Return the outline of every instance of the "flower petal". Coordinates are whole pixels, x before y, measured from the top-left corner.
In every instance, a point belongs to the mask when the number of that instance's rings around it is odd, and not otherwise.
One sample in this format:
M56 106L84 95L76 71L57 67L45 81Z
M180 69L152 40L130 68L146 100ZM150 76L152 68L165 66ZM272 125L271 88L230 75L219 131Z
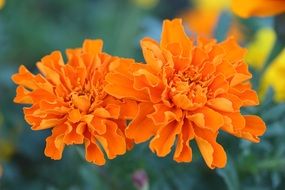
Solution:
M121 98L129 98L134 100L143 101L148 101L149 99L149 97L146 90L144 89L139 91L134 89L133 86L133 82L129 80L129 79L122 75L114 73L110 73L106 76L105 80L109 83L105 86L104 90L109 94L120 99Z
M189 120L194 122L198 127L202 128L206 128L214 132L218 131L218 129L224 125L224 120L222 115L212 109L205 106L196 110L195 111L193 115L191 114L187 115L187 117Z
M215 99L211 99L207 101L207 105L212 108L216 110L228 112L230 112L234 111L233 104L231 101L226 98L213 98Z
M189 143L194 137L194 131L190 121L184 120L184 124L183 124L181 133L178 136L178 138L175 152L173 158L175 161L180 162L191 162L192 160L192 150Z
M149 146L152 151L152 152L156 153L159 157L163 157L167 155L171 150L171 148L174 144L175 139L177 134L181 133L181 130L183 123L182 121L178 122L177 121L173 121L167 125L163 126L160 127L155 136L151 141Z
M40 88L42 88L50 92L52 92L52 86L42 75L38 74L39 75L34 75L28 71L28 70L25 66L21 65L19 68L19 72L13 75L12 78L13 82L26 88L33 90Z
M103 147L106 152L109 159L113 159L114 158L118 155L121 155L125 153L126 151L126 144L125 139L122 132L120 130L115 122L108 120L104 120L104 122L106 126L106 133L105 133L102 135L96 135L96 137Z
M187 55L188 57L191 51L192 44L185 32L182 25L182 20L180 19L175 19L171 21L168 20L164 21L163 25L161 41L160 46L163 48L167 49L170 44L176 43L180 43L182 46L183 50L182 55L186 57Z
M101 52L103 47L103 41L101 40L96 40L86 39L85 41L84 39L83 46L83 51L84 51L88 53L95 55Z
M244 118L241 114L240 112L231 112L233 113L227 112L223 112L225 113L222 113L225 118L224 119L225 122L223 127L221 128L224 130L232 134L243 129L244 128L246 123Z
M175 108L171 108L162 104L156 104L153 106L155 111L147 116L152 119L155 125L166 125L171 122L175 120L178 121L180 121L182 117L182 113L180 109Z
M82 122L78 124L71 124L67 122L65 124L67 127L67 131L65 133L63 140L66 145L79 144L83 144L84 140L83 130L84 131L86 127L86 124Z
M244 58L246 53L246 50L240 47L237 43L233 37L231 37L224 41L225 42L220 43L220 47L222 47L224 49L225 55L224 59L229 63L234 65L241 61L243 61Z
M194 129L195 133L195 139L203 157L205 161L209 168L213 169L217 167L218 168L223 168L225 165L227 161L226 153L225 152L222 146L216 142L216 139L217 133L213 133L207 130L204 130L197 128Z
M239 137L244 138L248 140L256 143L260 141L259 136L263 135L266 130L266 126L264 122L260 117L253 115L247 115L249 116L244 116L245 122L245 126L242 130L238 131L235 133L233 134Z
M140 103L138 106L138 111L136 116L132 121L127 128L126 127L125 133L127 137L134 140L136 142L134 143L139 143L143 142L147 140L152 136L154 135L157 130L159 126L155 126L152 120L146 116L154 111L153 106L152 104L144 103Z
M85 138L85 157L87 161L94 163L98 165L104 165L106 161L104 157L104 155L102 151L99 146L95 140L96 139L90 138Z
M47 138L46 141L46 145L45 150L44 152L46 156L51 158L55 160L57 160L61 159L63 150L64 148L63 136L67 129L66 126L62 125L58 127L57 127L52 130L52 135Z
M164 61L165 61L161 50L160 49L159 44L153 40L149 38L143 38L145 39L141 40L141 46L143 53L144 58L147 64L147 66L149 66L150 71L151 71L155 74L157 74L161 72L161 69Z
M123 100L120 105L120 118L127 119L132 119L136 116L138 109L138 103L135 101L130 100L126 99L127 100Z

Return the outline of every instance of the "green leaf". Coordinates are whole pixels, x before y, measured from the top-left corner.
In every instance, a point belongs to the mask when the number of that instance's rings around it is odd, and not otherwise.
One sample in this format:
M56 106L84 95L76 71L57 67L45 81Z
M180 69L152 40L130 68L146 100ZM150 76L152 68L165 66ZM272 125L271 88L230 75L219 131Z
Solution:
M240 190L239 181L238 175L236 169L232 160L228 156L228 162L226 167L222 169L218 169L217 171L218 175L222 177L222 178L226 184L228 188L228 190Z

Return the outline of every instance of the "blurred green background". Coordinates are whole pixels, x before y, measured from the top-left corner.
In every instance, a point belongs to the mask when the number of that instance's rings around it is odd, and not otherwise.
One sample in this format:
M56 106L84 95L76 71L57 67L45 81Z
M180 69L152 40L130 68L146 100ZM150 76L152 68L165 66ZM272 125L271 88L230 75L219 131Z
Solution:
M55 190L123 189L184 190L224 189L233 190L267 190L274 189L283 190L285 186L285 107L282 101L275 102L273 88L267 90L260 107L243 110L244 113L252 113L260 115L266 122L269 128L259 144L252 144L246 141L221 133L218 140L225 148L228 154L228 163L226 168L213 170L208 169L194 145L193 162L188 164L179 164L174 162L171 155L165 158L158 158L149 151L147 143L136 146L134 150L109 162L103 168L85 162L81 148L73 146L66 149L62 160L54 161L44 156L45 137L49 135L49 131L32 131L23 119L22 106L13 104L13 98L15 94L15 85L10 81L10 76L17 71L18 65L23 64L36 73L35 63L44 56L57 49L63 51L67 48L79 47L85 38L100 38L104 40L104 50L113 55L136 58L139 62L143 60L139 44L139 40L146 35L159 40L160 36L162 20L168 18L173 18L183 15L193 7L192 2L188 0L76 0L7 0L4 6L0 11L0 190L36 190L40 189ZM251 68L254 76L252 81L255 89L259 89L262 76L267 67L284 47L284 19L282 15L274 18L259 19L255 18L244 20L236 18L245 32L241 45L246 46L256 40L254 36L260 28L265 26L274 30L277 35L277 39L263 69L259 70ZM230 12L224 11L215 28L215 36L219 41L226 37L226 32L234 17Z

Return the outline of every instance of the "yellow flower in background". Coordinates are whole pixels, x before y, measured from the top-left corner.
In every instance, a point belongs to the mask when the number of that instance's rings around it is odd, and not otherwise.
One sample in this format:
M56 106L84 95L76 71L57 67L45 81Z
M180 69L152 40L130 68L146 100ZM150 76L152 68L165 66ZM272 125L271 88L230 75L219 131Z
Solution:
M3 174L3 168L1 164L0 167L0 180Z
M151 9L155 7L159 2L159 0L132 0L133 3L137 6L144 9Z
M214 0L193 0L194 5L199 8L208 9L222 10L226 8L229 8L231 4L231 1L229 0L218 0L212 1Z
M15 150L15 148L12 142L7 139L0 139L0 160L9 160L12 155L14 154Z
M268 16L272 16L285 12L285 1L283 0L232 0L232 11L237 15L241 17L246 18L254 16L264 17Z
M273 16L280 13L285 12L285 1L283 0L233 0L192 0L195 8L182 16L187 22L192 32L199 34L200 36L204 36L211 37L217 24L222 11L226 10L230 10L236 15L241 17L246 18L254 16Z
M5 3L5 0L0 0L0 9L2 9Z
M262 68L269 56L277 38L274 29L270 28L262 28L264 29L260 29L255 35L253 42L248 45L248 53L246 57L247 63L257 70L262 69Z
M285 48L279 55L267 69L264 74L261 82L260 95L262 97L263 97L270 86L274 89L275 93L275 97L274 97L277 102L285 101Z

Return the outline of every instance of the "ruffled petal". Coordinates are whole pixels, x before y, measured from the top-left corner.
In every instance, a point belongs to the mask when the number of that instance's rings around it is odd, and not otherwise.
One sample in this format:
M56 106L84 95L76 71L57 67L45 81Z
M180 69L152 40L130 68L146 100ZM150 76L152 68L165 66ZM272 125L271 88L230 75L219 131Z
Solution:
M243 61L244 58L246 53L246 50L240 47L237 43L234 38L231 37L224 41L225 42L220 43L220 48L221 46L224 50L225 54L224 59L230 63L231 64L238 64L238 62Z
M103 45L103 41L99 39L95 40L88 39L84 40L83 44L83 48L82 48L84 52L86 52L90 54L96 55L100 53L101 52L102 52Z
M149 99L149 97L147 92L145 89L139 90L135 90L133 87L133 82L126 77L120 74L112 73L107 74L107 75L105 79L108 83L104 88L105 91L109 94L117 98L128 98L139 101L148 101Z
M65 133L63 140L66 145L79 144L83 144L84 140L84 134L83 134L86 128L86 123L81 122L81 123L74 125L76 124L71 124L67 122L65 124L67 127L67 131Z
M155 136L151 141L149 146L152 151L152 152L156 153L159 157L163 157L167 155L171 150L171 148L174 144L175 138L176 140L176 135L180 134L183 123L183 121L177 122L178 121L173 121L167 125L163 126L160 127Z
M33 103L33 99L29 96L30 92L31 91L29 91L22 86L18 86L16 90L16 97L12 100L16 103L27 104L31 104Z
M224 117L224 127L223 125L222 129L232 134L243 129L244 128L246 123L244 118L241 114L240 112L236 112L228 113L230 112L226 112L222 113Z
M41 72L45 77L49 81L54 85L58 85L61 84L60 67L61 67L65 64L63 64L63 59L61 53L58 51L56 51L45 57L41 60L42 61L37 63L37 66Z
M217 74L221 74L226 78L224 79L228 79L234 76L236 72L234 66L227 61L226 60L222 60L221 63L216 66L216 72Z
M123 100L120 105L120 118L127 119L132 119L136 116L138 109L138 103L135 101L129 100L125 99L127 100Z
M31 90L35 90L41 88L46 90L50 92L52 92L52 84L49 83L42 75L38 74L39 75L34 75L28 71L28 70L25 66L21 65L19 68L19 72L18 73L13 75L12 78L13 82L26 88Z
M242 106L254 106L259 104L259 99L256 92L252 89L250 83L243 83L238 85L233 88L230 88L229 93L234 95L240 99L242 103Z
M121 155L125 153L126 151L126 144L125 139L122 132L120 130L115 122L108 120L104 120L104 122L106 126L106 131L104 134L100 135L96 135L96 137L104 149L107 154L108 158L111 159L115 158L117 155Z
M194 131L191 122L184 120L184 124L183 124L181 133L179 133L177 141L176 149L174 154L173 159L178 162L191 162L192 160L192 150L190 146L190 139L191 141L194 137Z
M176 43L181 44L182 49L183 47L181 54L184 58L185 57L189 56L190 53L192 48L192 44L188 37L184 31L182 24L182 20L180 19L175 19L171 21L168 20L164 21L162 31L161 41L160 46L163 48L167 49L169 46L170 45Z
M209 90L210 88L213 96L213 97L217 97L218 95L223 94L227 92L229 88L229 84L226 80L224 76L222 74L218 74L220 75L217 75L209 86Z
M171 122L175 120L178 121L180 121L182 117L182 111L179 109L175 108L171 108L162 104L156 104L153 106L155 111L147 116L152 119L155 125L166 125Z
M97 143L95 139L95 137L90 137L92 136L85 138L85 157L87 161L94 163L98 165L104 165L106 161L104 155L104 154Z
M154 103L156 103L160 101L161 99L161 95L164 89L162 82L159 78L148 71L144 69L140 69L133 73L134 77L134 81L133 88L138 91L146 91L148 94L150 100Z
M138 111L136 116L132 121L127 128L126 127L125 133L127 137L134 140L136 142L134 143L139 143L143 142L147 140L152 136L154 135L157 130L159 126L155 126L154 123L147 115L153 112L154 111L153 106L152 104L144 103L140 103L138 106Z
M212 169L216 168L222 168L226 165L227 159L226 154L222 146L216 142L217 133L213 133L207 130L204 130L197 128L194 129L195 133L195 139L199 148L200 151L208 167Z
M148 67L149 65L149 69L152 73L157 74L161 72L161 69L165 60L163 56L162 52L160 49L159 44L155 41L149 38L143 38L145 39L141 40L141 46L143 53L144 58L147 64Z
M245 127L241 130L236 131L234 134L235 135L241 138L243 138L256 143L260 141L259 136L263 135L266 130L266 126L264 122L260 117L253 115L247 115L249 116L244 116L245 122Z
M65 133L67 129L65 125L62 125L57 127L52 130L52 135L47 138L46 141L46 145L45 150L44 152L46 156L51 158L55 160L57 160L61 159L63 150L64 148L64 140L63 142L64 133Z
M59 125L65 122L66 120L66 119L65 115L48 114L44 113L37 113L39 108L38 105L34 104L31 108L24 108L25 120L31 125L33 130L41 130L51 128Z
M229 100L226 98L221 98L223 97L219 98L220 97L212 99L211 99L207 101L207 105L212 108L216 110L228 112L233 112L234 110L233 103Z
M196 112L192 114L190 113L188 113L187 118L191 121L197 126L201 128L205 128L214 132L218 131L218 129L224 125L224 121L223 117L220 113L215 111L212 109L205 106L194 111Z

